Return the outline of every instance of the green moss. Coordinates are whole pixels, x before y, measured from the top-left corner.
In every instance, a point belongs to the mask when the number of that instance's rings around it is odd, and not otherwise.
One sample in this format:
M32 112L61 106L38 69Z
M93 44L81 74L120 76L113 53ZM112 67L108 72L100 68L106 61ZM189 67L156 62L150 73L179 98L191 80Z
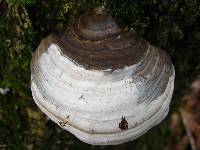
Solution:
M6 96L0 95L0 145L5 145L9 149L62 149L66 148L71 149L136 149L140 150L153 149L163 149L167 143L170 136L169 129L169 123L170 115L158 126L149 131L149 132L133 142L117 146L91 146L81 142L68 132L62 130L44 116L37 108L32 99L30 88L30 62L32 53L38 45L41 39L49 33L62 30L72 21L83 13L103 3L105 1L93 0L19 0L0 0L0 88L10 88L11 90ZM188 91L188 87L193 80L200 74L200 67L200 2L197 0L173 0L169 1L163 0L151 0L147 1L141 0L111 0L106 2L106 6L114 16L122 16L128 20L129 25L133 28L142 36L154 45L162 48L168 52L171 57L175 67L176 75L175 90L171 107L171 112L178 110L181 103L181 97ZM39 118L34 116L40 116Z

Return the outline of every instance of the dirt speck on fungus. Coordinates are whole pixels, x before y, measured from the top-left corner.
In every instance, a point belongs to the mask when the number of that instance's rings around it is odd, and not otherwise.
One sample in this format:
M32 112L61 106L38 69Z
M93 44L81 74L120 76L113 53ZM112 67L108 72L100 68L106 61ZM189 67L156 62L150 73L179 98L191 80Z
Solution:
M57 122L59 123L61 127L63 127L69 122L67 121L59 121L61 122Z

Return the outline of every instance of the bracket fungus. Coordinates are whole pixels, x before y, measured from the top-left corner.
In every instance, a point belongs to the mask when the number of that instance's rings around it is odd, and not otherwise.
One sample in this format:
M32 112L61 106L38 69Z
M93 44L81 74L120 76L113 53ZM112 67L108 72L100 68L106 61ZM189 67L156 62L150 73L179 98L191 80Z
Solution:
M99 8L94 11L82 15L77 21L68 26L64 33L52 34L42 40L32 57L31 70L31 87L33 98L38 106L47 116L61 127L67 130L84 142L95 145L113 145L123 143L135 139L143 134L163 120L168 112L174 86L175 71L168 54L162 50L150 44L125 25L123 20L111 16L102 9Z

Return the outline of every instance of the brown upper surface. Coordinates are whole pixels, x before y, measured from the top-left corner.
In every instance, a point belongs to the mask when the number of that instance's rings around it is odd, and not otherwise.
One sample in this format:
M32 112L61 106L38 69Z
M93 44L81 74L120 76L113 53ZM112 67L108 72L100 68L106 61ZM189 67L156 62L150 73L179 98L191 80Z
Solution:
M148 48L148 42L136 35L134 31L131 31L125 26L124 21L119 18L116 18L109 15L103 10L99 9L95 10L82 16L73 24L68 27L65 32L60 34L54 35L54 43L56 42L61 48L64 55L65 55L72 59L72 60L88 69L99 69L97 70L112 69L122 68L125 66L129 66L138 62L145 53Z

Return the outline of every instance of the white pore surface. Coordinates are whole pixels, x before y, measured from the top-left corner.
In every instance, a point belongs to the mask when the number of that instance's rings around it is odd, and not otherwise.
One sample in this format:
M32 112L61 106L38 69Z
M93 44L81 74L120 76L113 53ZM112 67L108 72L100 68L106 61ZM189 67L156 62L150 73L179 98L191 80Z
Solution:
M144 79L148 81L138 80L134 81L132 76L137 67L144 61L146 56L137 64L132 66L126 67L122 69L113 71L107 70L100 71L96 70L87 70L62 55L60 48L53 43L39 58L36 65L38 70L32 71L32 82L31 87L34 100L41 110L51 119L63 128L67 130L86 143L98 145L111 145L118 144L132 140L138 137L160 122L167 115L170 101L172 96L174 85L174 73L169 79L164 93L158 93L159 95L148 103L146 102L138 103L142 97L145 97L145 89L143 89L145 85L140 83L141 82L147 83L153 77L155 69ZM128 124L128 129L122 131L118 126L124 116ZM166 66L164 66L161 75L164 74ZM155 62L155 67L157 67L159 58ZM146 99L151 99L151 97L146 97ZM147 56L150 50L147 51Z

